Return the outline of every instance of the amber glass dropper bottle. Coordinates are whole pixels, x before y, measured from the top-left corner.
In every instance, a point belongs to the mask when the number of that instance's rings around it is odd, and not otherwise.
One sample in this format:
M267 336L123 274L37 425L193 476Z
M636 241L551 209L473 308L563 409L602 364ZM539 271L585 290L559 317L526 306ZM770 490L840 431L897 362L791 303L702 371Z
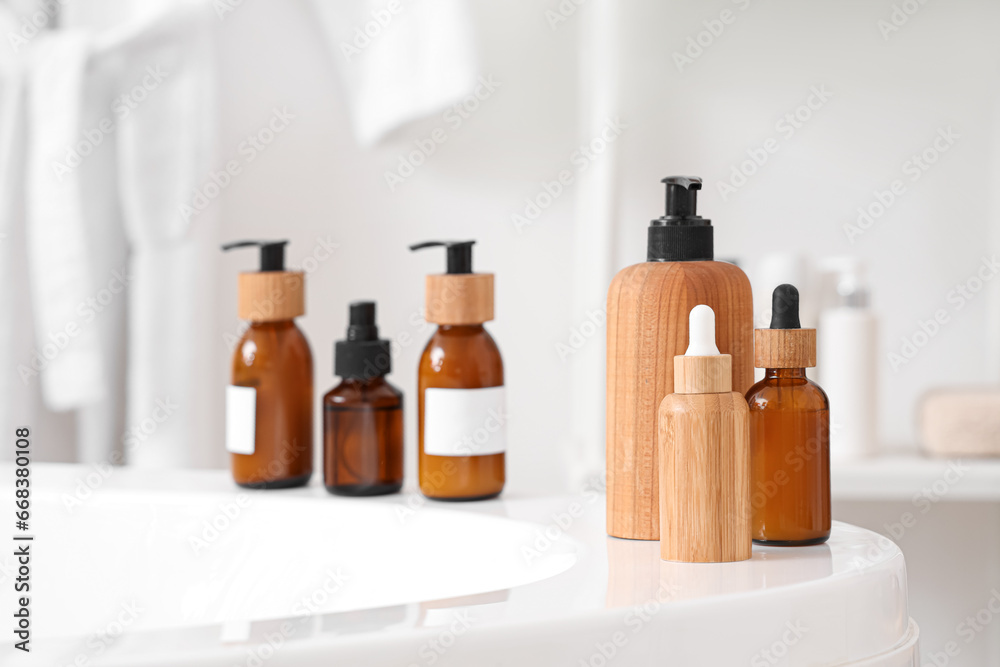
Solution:
M249 321L249 326L236 346L232 361L232 382L226 391L226 446L231 455L232 474L236 483L247 488L270 489L301 486L309 481L313 467L313 379L311 350L305 337L293 320L304 313L304 273L297 271L285 271L284 247L287 242L241 241L222 246L223 250L246 247L260 247L260 272L244 272L239 275L239 318Z
M783 284L774 289L772 300L772 319L769 329L757 329L755 339L755 367L766 369L765 378L749 389L747 399L750 411L752 536L755 543L774 546L803 546L823 543L829 538L831 529L830 473L829 460L829 402L822 389L806 377L805 368L816 366L816 329L801 329L799 318L799 293L793 285Z
M420 491L429 498L454 501L486 499L499 495L505 482L506 418L503 363L498 347L482 324L494 318L494 274L472 272L472 241L446 242L432 241L411 246L411 250L440 246L447 249L447 271L443 274L431 274L426 277L425 320L439 325L423 351L418 368L418 472Z

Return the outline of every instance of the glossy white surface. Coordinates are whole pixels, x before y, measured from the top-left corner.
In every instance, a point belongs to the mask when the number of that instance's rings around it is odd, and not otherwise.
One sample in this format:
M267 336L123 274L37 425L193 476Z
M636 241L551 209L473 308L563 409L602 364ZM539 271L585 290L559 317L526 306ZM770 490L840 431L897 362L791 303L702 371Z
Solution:
M106 480L91 467L39 465L33 467L35 547L33 605L36 650L25 664L150 665L517 665L705 665L915 665L916 628L908 619L904 558L894 544L868 531L839 523L827 545L797 549L756 548L750 562L691 566L659 561L657 544L607 538L604 533L604 497L593 490L571 498L507 499L464 505L432 503L412 494L365 500L332 498L320 487L278 492L245 492L232 486L226 473L184 472L155 474L117 469ZM13 471L0 466L4 495ZM220 534L205 533L205 521L218 523Z

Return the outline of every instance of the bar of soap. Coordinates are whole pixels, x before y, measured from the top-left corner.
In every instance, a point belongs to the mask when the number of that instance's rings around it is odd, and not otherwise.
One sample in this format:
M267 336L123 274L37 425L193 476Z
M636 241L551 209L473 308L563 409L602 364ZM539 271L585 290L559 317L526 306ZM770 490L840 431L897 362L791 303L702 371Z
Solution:
M970 456L981 457L1000 456L1000 388L961 389L935 390L927 394L921 402L919 414L919 424L923 447L928 454L935 456Z

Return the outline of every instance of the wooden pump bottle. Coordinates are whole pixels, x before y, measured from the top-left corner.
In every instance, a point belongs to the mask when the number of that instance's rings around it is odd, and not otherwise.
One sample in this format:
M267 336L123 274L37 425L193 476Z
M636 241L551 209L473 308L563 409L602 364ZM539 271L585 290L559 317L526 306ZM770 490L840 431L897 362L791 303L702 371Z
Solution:
M223 250L251 246L260 247L261 259L260 272L241 273L239 277L238 310L240 319L249 320L249 326L236 346L232 361L232 383L227 389L226 412L226 448L230 452L233 478L242 487L267 489L300 486L307 483L313 471L313 376L311 351L306 338L292 320L304 313L304 273L284 270L284 242L241 241L224 245Z
M831 529L829 401L822 389L806 377L804 368L816 366L816 329L800 329L798 291L793 285L783 284L774 289L772 300L772 318L769 329L756 329L755 350L755 366L766 369L764 379L753 386L746 395L750 411L752 536L756 543L774 546L803 546L823 543L828 539Z
M715 341L715 315L709 306L697 305L690 312L690 344L685 354L674 357L674 393L667 395L660 404L658 419L660 502L660 553L663 560L690 562L729 562L749 559L751 555L750 510L749 502L750 474L748 408L742 393L732 391L732 355L720 354Z
M500 493L505 483L506 414L503 366L499 350L482 323L493 319L494 274L472 272L472 241L456 242L427 242L411 246L411 251L440 245L447 248L447 273L427 276L425 319L439 325L422 353L418 371L418 475L421 492L427 497L442 500L474 500L494 497Z
M697 215L697 192L702 186L699 178L673 177L662 179L666 186L666 214L651 223L648 232L647 261L625 268L616 275L608 291L606 454L607 510L607 533L616 537L650 540L659 539L657 440L657 409L664 397L674 390L674 357L683 353L687 344L687 317L694 305L705 304L714 310L717 321L717 343L720 350L732 357L732 389L743 394L752 384L753 311L750 284L745 274L734 264L713 261L713 230L710 221Z

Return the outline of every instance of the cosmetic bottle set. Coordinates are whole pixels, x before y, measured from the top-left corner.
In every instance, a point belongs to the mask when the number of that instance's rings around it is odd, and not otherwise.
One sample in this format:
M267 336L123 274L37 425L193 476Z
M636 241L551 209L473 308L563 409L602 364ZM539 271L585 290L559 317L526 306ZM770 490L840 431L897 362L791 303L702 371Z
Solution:
M503 366L498 347L482 324L493 319L493 273L472 273L472 241L421 243L410 249L444 246L447 252L447 272L426 277L426 320L439 325L422 354L418 377L419 479L421 492L429 498L460 501L496 497L505 483L506 418ZM223 250L251 246L261 248L260 272L239 274L239 316L250 323L233 354L232 381L226 396L226 443L236 484L250 488L269 489L306 485L313 472L312 433L313 396L311 351L293 319L304 314L304 274L284 270L284 242L240 241L223 246ZM402 488L404 448L403 393L385 379L392 367L390 341L379 338L374 301L351 302L346 337L334 345L334 372L342 381L323 396L323 481L329 493L348 496L371 496L398 492Z
M607 386L607 533L615 537L660 541L661 559L685 562L725 562L749 559L752 543L783 546L819 544L830 535L829 446L829 404L823 391L805 376L805 368L815 366L816 330L799 328L797 290L788 284L774 290L771 328L754 330L751 288L746 276L736 265L713 261L713 230L710 221L697 215L698 178L666 178L666 214L649 225L647 262L625 268L612 281L608 296ZM755 365L766 370L765 380L751 387Z

